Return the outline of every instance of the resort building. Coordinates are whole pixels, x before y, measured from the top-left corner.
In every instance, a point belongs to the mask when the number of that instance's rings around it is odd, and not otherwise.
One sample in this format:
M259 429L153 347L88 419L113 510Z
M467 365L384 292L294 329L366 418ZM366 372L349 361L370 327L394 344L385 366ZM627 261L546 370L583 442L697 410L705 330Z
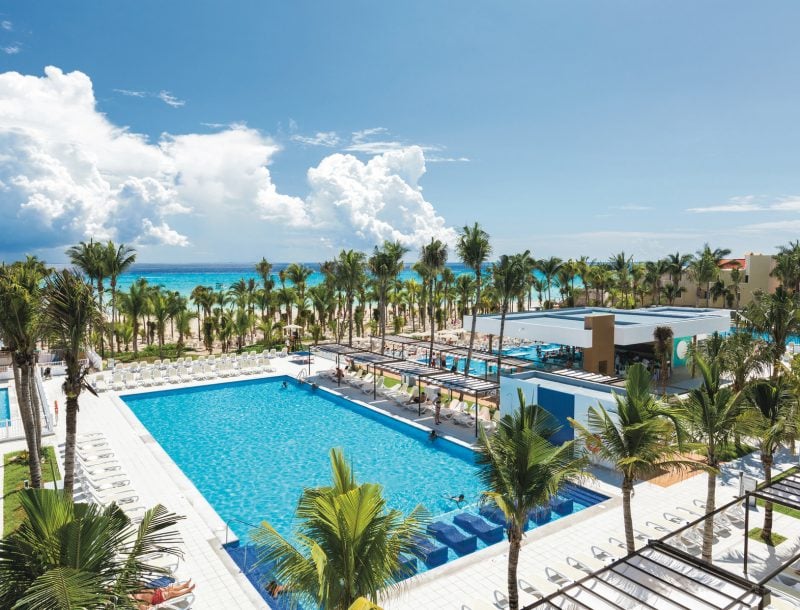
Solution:
M764 292L773 292L779 284L778 279L770 275L775 266L775 258L771 255L755 253L747 253L743 258L723 259L719 267L719 280L723 282L725 286L730 288L733 296L732 306L736 305L735 294L738 290L738 307L743 307L752 302L754 294L759 291ZM686 290L676 299L674 304L680 306L700 306L705 305L707 296L706 291L706 286L698 283L685 273L679 285ZM709 305L716 307L726 307L729 305L721 299L714 300L712 295L709 295ZM739 275L739 281L735 281L735 275Z

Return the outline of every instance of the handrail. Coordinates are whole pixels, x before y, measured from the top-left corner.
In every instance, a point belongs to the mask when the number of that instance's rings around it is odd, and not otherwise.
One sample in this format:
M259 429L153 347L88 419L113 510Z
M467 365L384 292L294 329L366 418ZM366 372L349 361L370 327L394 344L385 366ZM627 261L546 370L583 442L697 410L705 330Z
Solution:
M46 394L43 385L40 367L34 367L34 383L39 400L41 409L45 420L46 430L49 434L54 432L54 426L50 416L50 409Z

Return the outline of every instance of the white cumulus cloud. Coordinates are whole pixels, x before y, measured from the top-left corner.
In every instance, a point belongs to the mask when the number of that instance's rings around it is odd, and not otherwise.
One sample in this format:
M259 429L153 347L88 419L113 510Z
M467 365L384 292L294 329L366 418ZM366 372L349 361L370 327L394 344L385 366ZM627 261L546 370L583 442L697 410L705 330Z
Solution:
M0 74L0 216L3 227L0 252L18 253L65 246L86 238L111 239L144 246L154 245L214 249L214 226L203 225L222 221L234 241L238 227L251 233L260 222L273 233L309 235L318 242L338 247L369 248L385 239L397 240L413 249L435 237L453 242L456 234L423 196L419 181L425 172L425 151L419 146L398 147L363 161L350 154L331 154L307 172L308 192L303 197L285 194L275 185L269 166L280 148L272 139L240 122L211 133L163 134L156 142L112 123L97 108L91 80L86 74L46 67L44 77L8 72ZM139 91L119 90L120 94L140 97ZM218 253L230 260L235 252Z

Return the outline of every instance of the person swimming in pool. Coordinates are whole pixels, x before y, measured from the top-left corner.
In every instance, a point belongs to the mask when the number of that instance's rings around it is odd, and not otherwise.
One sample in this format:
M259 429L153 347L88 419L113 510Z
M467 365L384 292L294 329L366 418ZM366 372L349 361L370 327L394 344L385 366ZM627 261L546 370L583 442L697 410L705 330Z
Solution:
M287 389L288 387L288 383L287 381L283 381L282 384L282 389Z
M431 430L428 436L428 440L431 441L435 441L438 437L436 430Z
M450 500L456 503L456 504L460 509L461 505L465 502L465 495L462 493L457 495L449 496L446 494L443 496Z

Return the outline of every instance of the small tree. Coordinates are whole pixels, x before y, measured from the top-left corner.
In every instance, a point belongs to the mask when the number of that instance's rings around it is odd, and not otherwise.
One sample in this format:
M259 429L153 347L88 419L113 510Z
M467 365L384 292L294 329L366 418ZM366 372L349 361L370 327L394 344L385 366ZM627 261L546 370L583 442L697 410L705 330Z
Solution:
M673 331L671 327L665 326L657 326L654 331L654 350L656 358L658 358L660 366L660 379L662 387L662 394L666 395L667 382L669 375L669 366L672 358L673 342Z

